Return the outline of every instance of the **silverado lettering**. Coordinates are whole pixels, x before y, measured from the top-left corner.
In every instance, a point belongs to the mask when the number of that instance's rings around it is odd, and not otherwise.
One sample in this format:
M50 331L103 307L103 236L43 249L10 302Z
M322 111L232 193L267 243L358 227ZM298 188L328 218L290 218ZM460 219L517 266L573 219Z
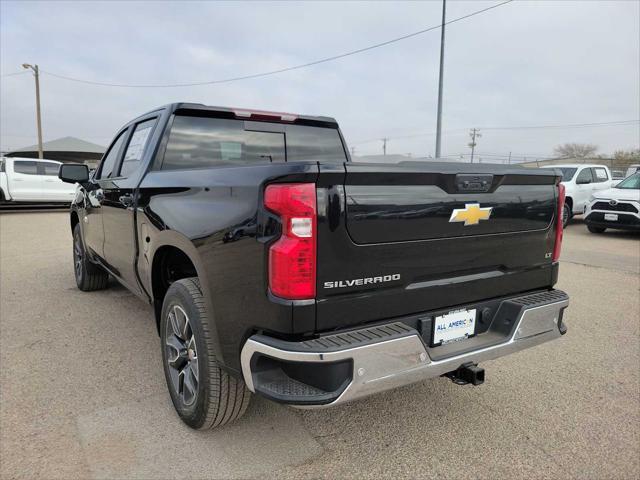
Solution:
M243 415L252 393L289 405L319 408L336 405L406 384L446 375L459 384L482 384L485 370L476 364L555 339L567 332L562 315L569 302L567 294L553 288L558 278L564 195L560 172L502 165L429 162L374 164L352 162L336 120L330 118L177 103L155 109L125 124L117 133L92 176L84 164L61 165L59 179L78 186L70 212L75 280L80 290L107 289L110 275L153 307L168 392L180 418L194 429L218 427ZM483 180L482 188L468 188L468 178Z
M324 283L324 289L339 288L344 288L348 287L364 285L381 283L400 280L401 274L394 274L392 275L379 276L373 277L361 278L350 280L340 280L332 282L330 281Z

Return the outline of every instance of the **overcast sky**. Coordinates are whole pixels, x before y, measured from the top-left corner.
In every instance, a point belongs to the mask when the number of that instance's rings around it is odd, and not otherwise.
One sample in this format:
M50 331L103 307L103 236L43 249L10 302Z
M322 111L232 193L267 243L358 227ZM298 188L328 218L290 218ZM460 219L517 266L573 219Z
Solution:
M442 2L325 2L321 3L231 2L31 2L1 1L0 6L0 150L36 143L34 85L31 74L13 75L24 62L38 64L43 71L93 81L134 84L181 83L223 79L289 67L378 43L439 24ZM578 124L640 119L640 5L639 1L516 1L446 27L443 155L469 153L467 129L485 127L477 148L478 155L550 156L555 145L565 142L597 143L601 153L640 146L639 124L592 127L518 130L493 130L486 128ZM151 108L175 101L183 101L332 116L339 121L348 142L360 154L382 153L381 137L389 137L388 153L434 154L440 33L438 29L403 41L338 60L277 75L229 83L183 88L114 88L70 82L42 73L41 82L44 141L69 135L106 145L120 125ZM448 1L447 19L453 19L501 2Z

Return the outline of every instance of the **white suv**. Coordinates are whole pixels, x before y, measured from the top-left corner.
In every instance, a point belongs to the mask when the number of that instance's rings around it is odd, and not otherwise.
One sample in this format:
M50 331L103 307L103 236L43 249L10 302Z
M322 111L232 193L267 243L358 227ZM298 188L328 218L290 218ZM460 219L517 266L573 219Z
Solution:
M563 223L565 227L573 215L580 215L584 213L589 202L590 197L596 192L602 190L606 190L612 187L612 177L608 167L603 165L591 164L564 164L560 165L549 165L542 168L554 168L560 170L563 176L562 182L566 189L566 196L565 205L563 213Z

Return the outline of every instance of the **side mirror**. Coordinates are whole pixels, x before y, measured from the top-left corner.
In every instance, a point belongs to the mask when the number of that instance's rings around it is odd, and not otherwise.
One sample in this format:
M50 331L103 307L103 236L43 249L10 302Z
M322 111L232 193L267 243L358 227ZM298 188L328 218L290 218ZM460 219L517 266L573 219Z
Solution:
M576 184L590 184L591 182L591 180L589 179L577 179L576 182Z
M87 165L81 164L62 164L59 169L58 178L64 182L73 184L78 183L82 185L87 183L89 179L89 170Z

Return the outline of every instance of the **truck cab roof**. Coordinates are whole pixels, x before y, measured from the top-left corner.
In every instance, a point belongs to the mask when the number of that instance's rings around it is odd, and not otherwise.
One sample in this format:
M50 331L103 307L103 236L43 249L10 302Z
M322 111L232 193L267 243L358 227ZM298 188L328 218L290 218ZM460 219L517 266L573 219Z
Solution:
M162 110L168 110L172 113L178 112L213 116L227 118L234 118L248 120L278 122L322 125L337 128L338 124L334 118L326 116L303 115L295 113L281 112L250 109L235 107L211 106L197 103L181 102L176 102L159 107L150 111L139 117L140 118L155 112Z

